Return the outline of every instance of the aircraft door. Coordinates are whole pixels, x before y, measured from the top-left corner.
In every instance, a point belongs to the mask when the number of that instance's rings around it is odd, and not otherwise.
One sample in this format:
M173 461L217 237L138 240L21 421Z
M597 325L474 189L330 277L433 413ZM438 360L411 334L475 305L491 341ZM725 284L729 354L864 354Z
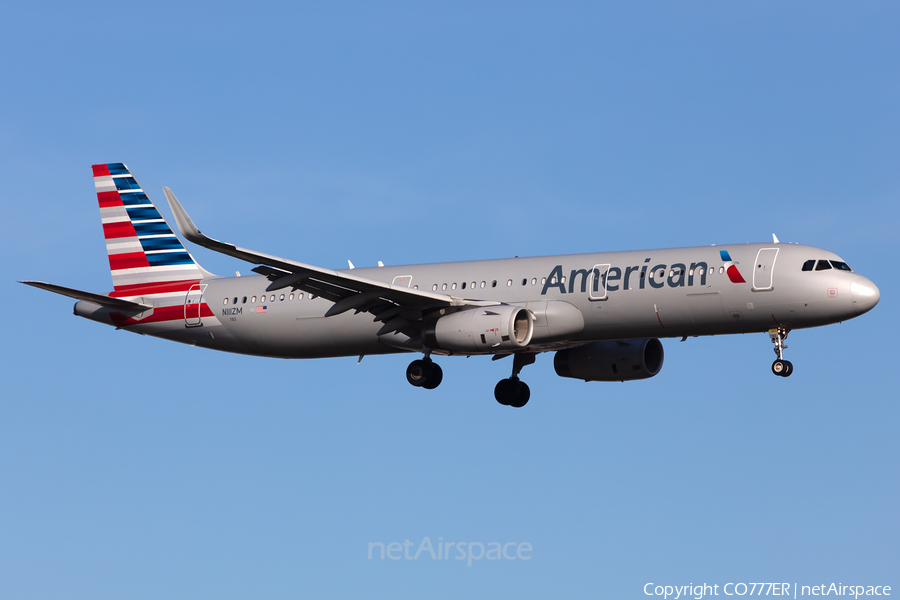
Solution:
M184 311L185 327L194 327L202 325L201 318L201 310L203 289L207 286L199 284L193 284L189 290L185 299Z
M754 266L753 277L753 291L768 291L773 289L773 272L779 248L764 248L759 250Z
M590 275L589 288L589 296L590 300L605 300L607 297L607 290L606 277L610 268L610 264L598 264L593 267Z

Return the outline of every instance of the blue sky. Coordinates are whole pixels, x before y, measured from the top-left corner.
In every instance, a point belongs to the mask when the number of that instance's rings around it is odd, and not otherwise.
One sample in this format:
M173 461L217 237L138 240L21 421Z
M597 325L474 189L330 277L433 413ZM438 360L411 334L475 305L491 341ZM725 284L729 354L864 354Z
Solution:
M801 3L453 3L207 4L23 3L1 6L0 168L6 217L0 224L6 318L0 422L0 598L424 598L497 597L640 598L644 585L775 581L900 586L897 506L900 458L895 370L900 129L900 9L891 2ZM125 162L167 215L160 186L170 186L205 232L243 246L327 267L356 266L762 241L771 237L829 248L881 287L880 306L857 320L790 334L791 379L771 376L772 350L766 334L665 341L666 365L654 380L592 385L555 377L550 354L523 370L533 400L518 412L497 405L491 391L511 366L485 359L442 359L444 383L430 394L405 383L406 356L287 361L218 354L121 332L73 317L69 300L14 283L32 278L103 293L111 288L90 170L92 162ZM368 543L419 540L531 543L530 561L367 561ZM195 257L213 273L249 272L250 265L194 247Z

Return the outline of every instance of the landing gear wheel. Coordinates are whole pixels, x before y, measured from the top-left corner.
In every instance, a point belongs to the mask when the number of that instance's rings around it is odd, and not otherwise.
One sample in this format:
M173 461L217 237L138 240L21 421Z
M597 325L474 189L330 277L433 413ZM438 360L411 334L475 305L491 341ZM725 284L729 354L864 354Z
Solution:
M783 377L788 377L792 374L793 370L793 367L791 362L785 360L784 363L786 368L782 374Z
M407 379L410 384L417 387L421 387L427 379L427 375L428 371L427 364L424 360L414 360L409 365L406 372Z
M772 372L776 375L784 377L790 376L793 370L792 362L786 360L778 359L772 365Z
M499 381L495 388L495 397L499 404L520 408L525 406L530 398L530 390L528 386L517 378L510 378Z
M530 398L530 388L523 382L517 381L516 392L514 400L510 402L510 406L517 408L521 408L526 405Z
M426 389L435 389L440 385L443 376L441 367L435 363L427 363L429 368L429 372L424 383L420 386Z
M508 406L515 393L515 387L513 379L502 379L497 384L494 391L495 399L502 405Z
M769 330L769 336L772 342L775 346L774 350L778 358L772 365L772 372L776 375L784 377L788 377L792 374L793 368L792 363L784 359L783 354L787 346L784 342L790 330L783 327Z
M411 362L407 369L406 375L409 383L417 387L422 387L426 389L435 389L442 382L442 369L430 360L420 360L422 359Z
M519 380L518 375L522 368L535 362L536 353L528 353L518 352L513 355L513 363L512 374L510 378L499 381L495 388L494 394L496 399L500 404L517 408L525 407L530 398L530 390L526 383Z

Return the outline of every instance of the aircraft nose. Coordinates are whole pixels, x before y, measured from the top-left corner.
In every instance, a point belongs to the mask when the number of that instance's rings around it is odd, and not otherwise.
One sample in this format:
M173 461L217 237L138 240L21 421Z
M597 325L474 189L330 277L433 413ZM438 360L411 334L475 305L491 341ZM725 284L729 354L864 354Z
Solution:
M865 277L860 276L851 282L850 289L851 306L856 314L862 314L872 309L880 301L880 291L872 281Z

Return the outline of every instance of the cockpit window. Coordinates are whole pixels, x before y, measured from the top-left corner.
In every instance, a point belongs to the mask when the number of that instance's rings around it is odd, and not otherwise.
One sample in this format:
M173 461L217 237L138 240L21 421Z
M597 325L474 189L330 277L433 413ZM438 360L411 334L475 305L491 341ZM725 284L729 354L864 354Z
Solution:
M840 261L836 261L832 260L831 264L835 269L845 271L853 271L846 263Z
M832 268L828 261L826 260L819 260L818 262L815 270L818 271L828 270Z
M802 271L812 271L815 265L816 261L816 260L812 259L814 260L808 260L804 263L802 267Z

